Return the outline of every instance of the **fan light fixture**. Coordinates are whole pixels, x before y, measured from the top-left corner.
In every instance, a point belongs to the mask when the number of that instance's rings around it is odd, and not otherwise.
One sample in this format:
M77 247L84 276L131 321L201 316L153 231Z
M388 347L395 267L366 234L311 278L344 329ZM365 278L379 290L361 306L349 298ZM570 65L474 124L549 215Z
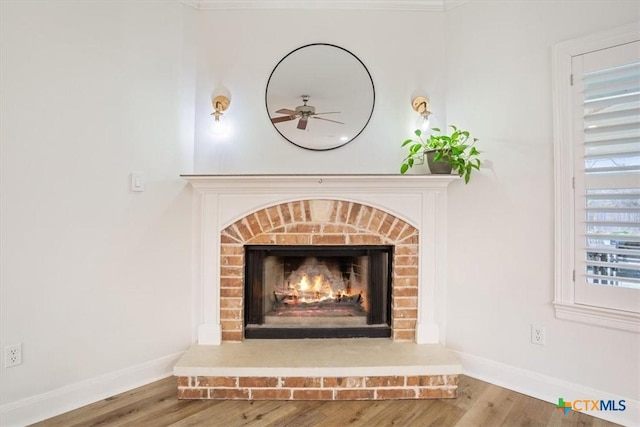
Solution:
M212 100L212 104L214 111L211 115L213 116L213 120L211 124L211 131L214 135L218 135L225 134L228 129L228 124L227 120L223 116L223 112L227 110L229 106L230 102L229 98L223 95L217 95Z
M416 122L416 127L422 131L426 131L429 126L429 117L432 113L428 110L429 104L429 100L425 97L420 96L412 99L412 106L413 110L417 112L419 116Z

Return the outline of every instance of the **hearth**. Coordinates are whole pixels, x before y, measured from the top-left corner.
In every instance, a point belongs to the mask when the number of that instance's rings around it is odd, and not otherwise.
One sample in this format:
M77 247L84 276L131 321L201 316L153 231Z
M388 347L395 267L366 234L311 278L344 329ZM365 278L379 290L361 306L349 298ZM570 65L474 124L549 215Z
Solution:
M393 246L370 246L352 245L330 246L272 245L245 245L245 338L332 338L391 337L391 286Z

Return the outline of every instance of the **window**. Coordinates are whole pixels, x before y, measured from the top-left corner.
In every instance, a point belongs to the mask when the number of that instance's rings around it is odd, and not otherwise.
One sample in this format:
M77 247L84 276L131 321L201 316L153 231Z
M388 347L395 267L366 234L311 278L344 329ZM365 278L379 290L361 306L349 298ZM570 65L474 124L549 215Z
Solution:
M562 43L555 48L554 112L556 188L556 284L554 305L558 317L640 332L640 32L637 25L598 36Z

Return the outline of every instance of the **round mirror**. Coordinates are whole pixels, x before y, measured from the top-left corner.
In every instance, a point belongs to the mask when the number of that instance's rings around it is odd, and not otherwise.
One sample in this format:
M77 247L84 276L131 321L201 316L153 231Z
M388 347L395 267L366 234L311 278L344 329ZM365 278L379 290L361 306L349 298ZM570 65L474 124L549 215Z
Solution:
M286 55L276 66L269 77L266 90L266 105L270 120L276 129L285 139L302 148L313 150L331 150L347 144L359 135L367 125L373 112L375 97L373 81L365 65L354 55L345 49L335 45L318 43L303 46Z

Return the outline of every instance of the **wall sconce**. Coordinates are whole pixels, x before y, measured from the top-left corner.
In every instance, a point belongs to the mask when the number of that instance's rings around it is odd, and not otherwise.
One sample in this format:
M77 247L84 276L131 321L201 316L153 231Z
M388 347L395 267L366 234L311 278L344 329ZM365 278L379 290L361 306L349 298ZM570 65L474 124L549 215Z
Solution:
M228 130L229 125L227 120L223 116L223 112L227 110L229 106L230 102L229 97L222 95L217 95L212 100L212 104L214 112L210 114L214 117L210 127L211 133L215 135L220 135L225 134Z
M429 118L432 113L428 110L429 104L429 100L425 97L420 96L412 99L412 107L419 115L419 116L416 122L416 128L425 131L429 128Z

